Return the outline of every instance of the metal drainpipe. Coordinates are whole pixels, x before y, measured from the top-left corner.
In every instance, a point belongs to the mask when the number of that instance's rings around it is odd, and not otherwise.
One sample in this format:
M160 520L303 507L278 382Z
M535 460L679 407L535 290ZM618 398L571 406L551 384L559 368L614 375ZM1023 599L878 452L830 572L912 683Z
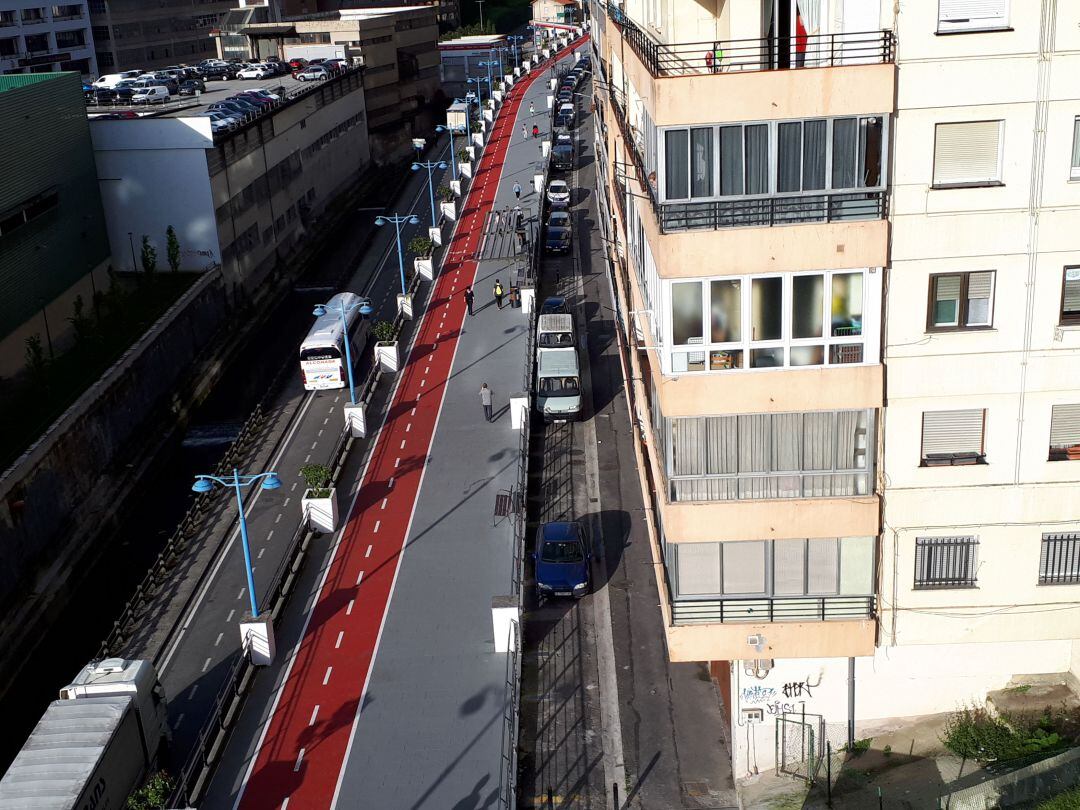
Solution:
M848 731L847 735L848 751L854 750L855 736L855 657L849 657L848 664Z

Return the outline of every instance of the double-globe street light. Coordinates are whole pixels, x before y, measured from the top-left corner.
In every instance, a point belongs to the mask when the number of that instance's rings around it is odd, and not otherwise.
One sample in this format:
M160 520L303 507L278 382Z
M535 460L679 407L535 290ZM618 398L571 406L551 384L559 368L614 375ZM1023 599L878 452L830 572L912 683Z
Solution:
M435 169L444 170L448 167L445 161L429 161L427 162L415 162L411 164L411 168L414 172L422 169L426 169L428 174L429 193L431 212L431 222L432 228L436 228L438 222L435 205L434 192L433 172Z
M476 84L477 88L478 117L482 116L483 103L482 88L482 84L487 81L490 85L489 77L479 76L467 78L467 83ZM484 61L477 64L483 65Z
M275 472L269 472L253 475L241 475L235 467L231 477L220 477L213 475L197 475L191 491L201 494L210 492L217 485L234 488L237 502L242 545L252 618L257 619L259 615L253 572L242 492L246 488L260 481L262 490L274 490L280 488L281 482Z
M339 295L337 304L340 314L350 395L350 404L357 405L356 401L348 322L348 314L356 310L366 320L374 311L369 299L361 298L358 302L346 307L344 295ZM327 314L330 308L336 307L331 303L315 305L312 313L317 317L321 317Z
M402 296L407 295L407 289L405 280L404 269L403 250L401 238L401 229L403 224L417 225L421 222L418 217L412 214L404 215L393 214L391 215L381 215L375 218L375 223L378 227L389 223L395 225L398 254L400 279L402 291Z
M496 46L489 48L489 54L494 53L498 55L499 75L503 76L506 72L504 64L504 54L509 51L509 48L502 46Z
M522 59L519 59L518 48L518 43L519 43L532 38L522 35L509 35L506 39L510 42L514 57L515 67L520 65Z
M437 133L448 132L450 139L451 165L452 169L452 179L458 181L457 159L454 144L454 133L467 134L467 126L452 126L447 124L445 125L438 125L434 128ZM455 103L460 103L462 99L454 99ZM469 104L466 100L467 110Z
M497 61L489 59L477 62L478 66L487 68L487 80L489 91L489 98L492 97L491 92L494 87L492 73L492 68L500 66Z

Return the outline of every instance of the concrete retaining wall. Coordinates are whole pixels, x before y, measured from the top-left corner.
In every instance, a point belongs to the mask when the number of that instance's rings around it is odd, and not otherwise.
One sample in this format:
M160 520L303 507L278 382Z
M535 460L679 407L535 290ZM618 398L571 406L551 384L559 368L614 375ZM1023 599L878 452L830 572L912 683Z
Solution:
M985 810L1023 806L1052 797L1080 783L1080 748L1074 748L1065 752L975 786L941 797L938 808L952 810Z
M164 397L174 396L168 407L177 412L184 407L173 392L193 362L223 324L229 310L220 270L212 270L201 278L127 352L50 427L43 436L0 477L0 605L8 604L21 588L39 590L34 581L72 547L93 534L110 515L131 474L145 459L128 458L124 453L146 429L148 418L162 408Z

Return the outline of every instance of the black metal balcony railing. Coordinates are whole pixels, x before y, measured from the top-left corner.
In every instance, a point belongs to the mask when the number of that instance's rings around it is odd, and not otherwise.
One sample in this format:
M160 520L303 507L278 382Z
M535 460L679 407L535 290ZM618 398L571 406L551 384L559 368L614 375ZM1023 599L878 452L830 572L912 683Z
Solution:
M888 30L809 35L804 38L779 37L681 43L659 43L629 19L618 5L609 1L606 5L608 16L621 30L623 36L654 77L662 77L792 69L858 64L891 63L895 57L895 42L892 32Z
M794 596L790 597L742 597L711 600L681 600L672 602L673 624L677 626L691 624L801 622L838 620L865 620L875 618L875 596Z
M767 227L791 224L884 218L886 214L886 195L884 190L845 191L810 194L679 203L658 203L658 213L661 230L665 232L700 229L713 229L735 227Z

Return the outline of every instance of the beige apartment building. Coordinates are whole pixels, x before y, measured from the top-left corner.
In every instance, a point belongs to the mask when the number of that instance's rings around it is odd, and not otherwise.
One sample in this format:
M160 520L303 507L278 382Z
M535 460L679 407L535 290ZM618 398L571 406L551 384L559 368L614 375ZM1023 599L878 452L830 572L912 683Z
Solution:
M1068 101L1080 33L1053 1L720 0L715 4L651 0L591 3L601 214L631 346L633 400L642 433L640 452L670 656L676 661L709 661L724 694L737 778L788 765L809 740L842 742L899 717L948 710L1022 674L1070 672L1080 601L1080 533L1068 515L1069 464L1069 446L1080 445L1080 354L1070 350L1069 313L1080 319L1080 257L1068 253L1080 159L1074 128L1080 104Z

